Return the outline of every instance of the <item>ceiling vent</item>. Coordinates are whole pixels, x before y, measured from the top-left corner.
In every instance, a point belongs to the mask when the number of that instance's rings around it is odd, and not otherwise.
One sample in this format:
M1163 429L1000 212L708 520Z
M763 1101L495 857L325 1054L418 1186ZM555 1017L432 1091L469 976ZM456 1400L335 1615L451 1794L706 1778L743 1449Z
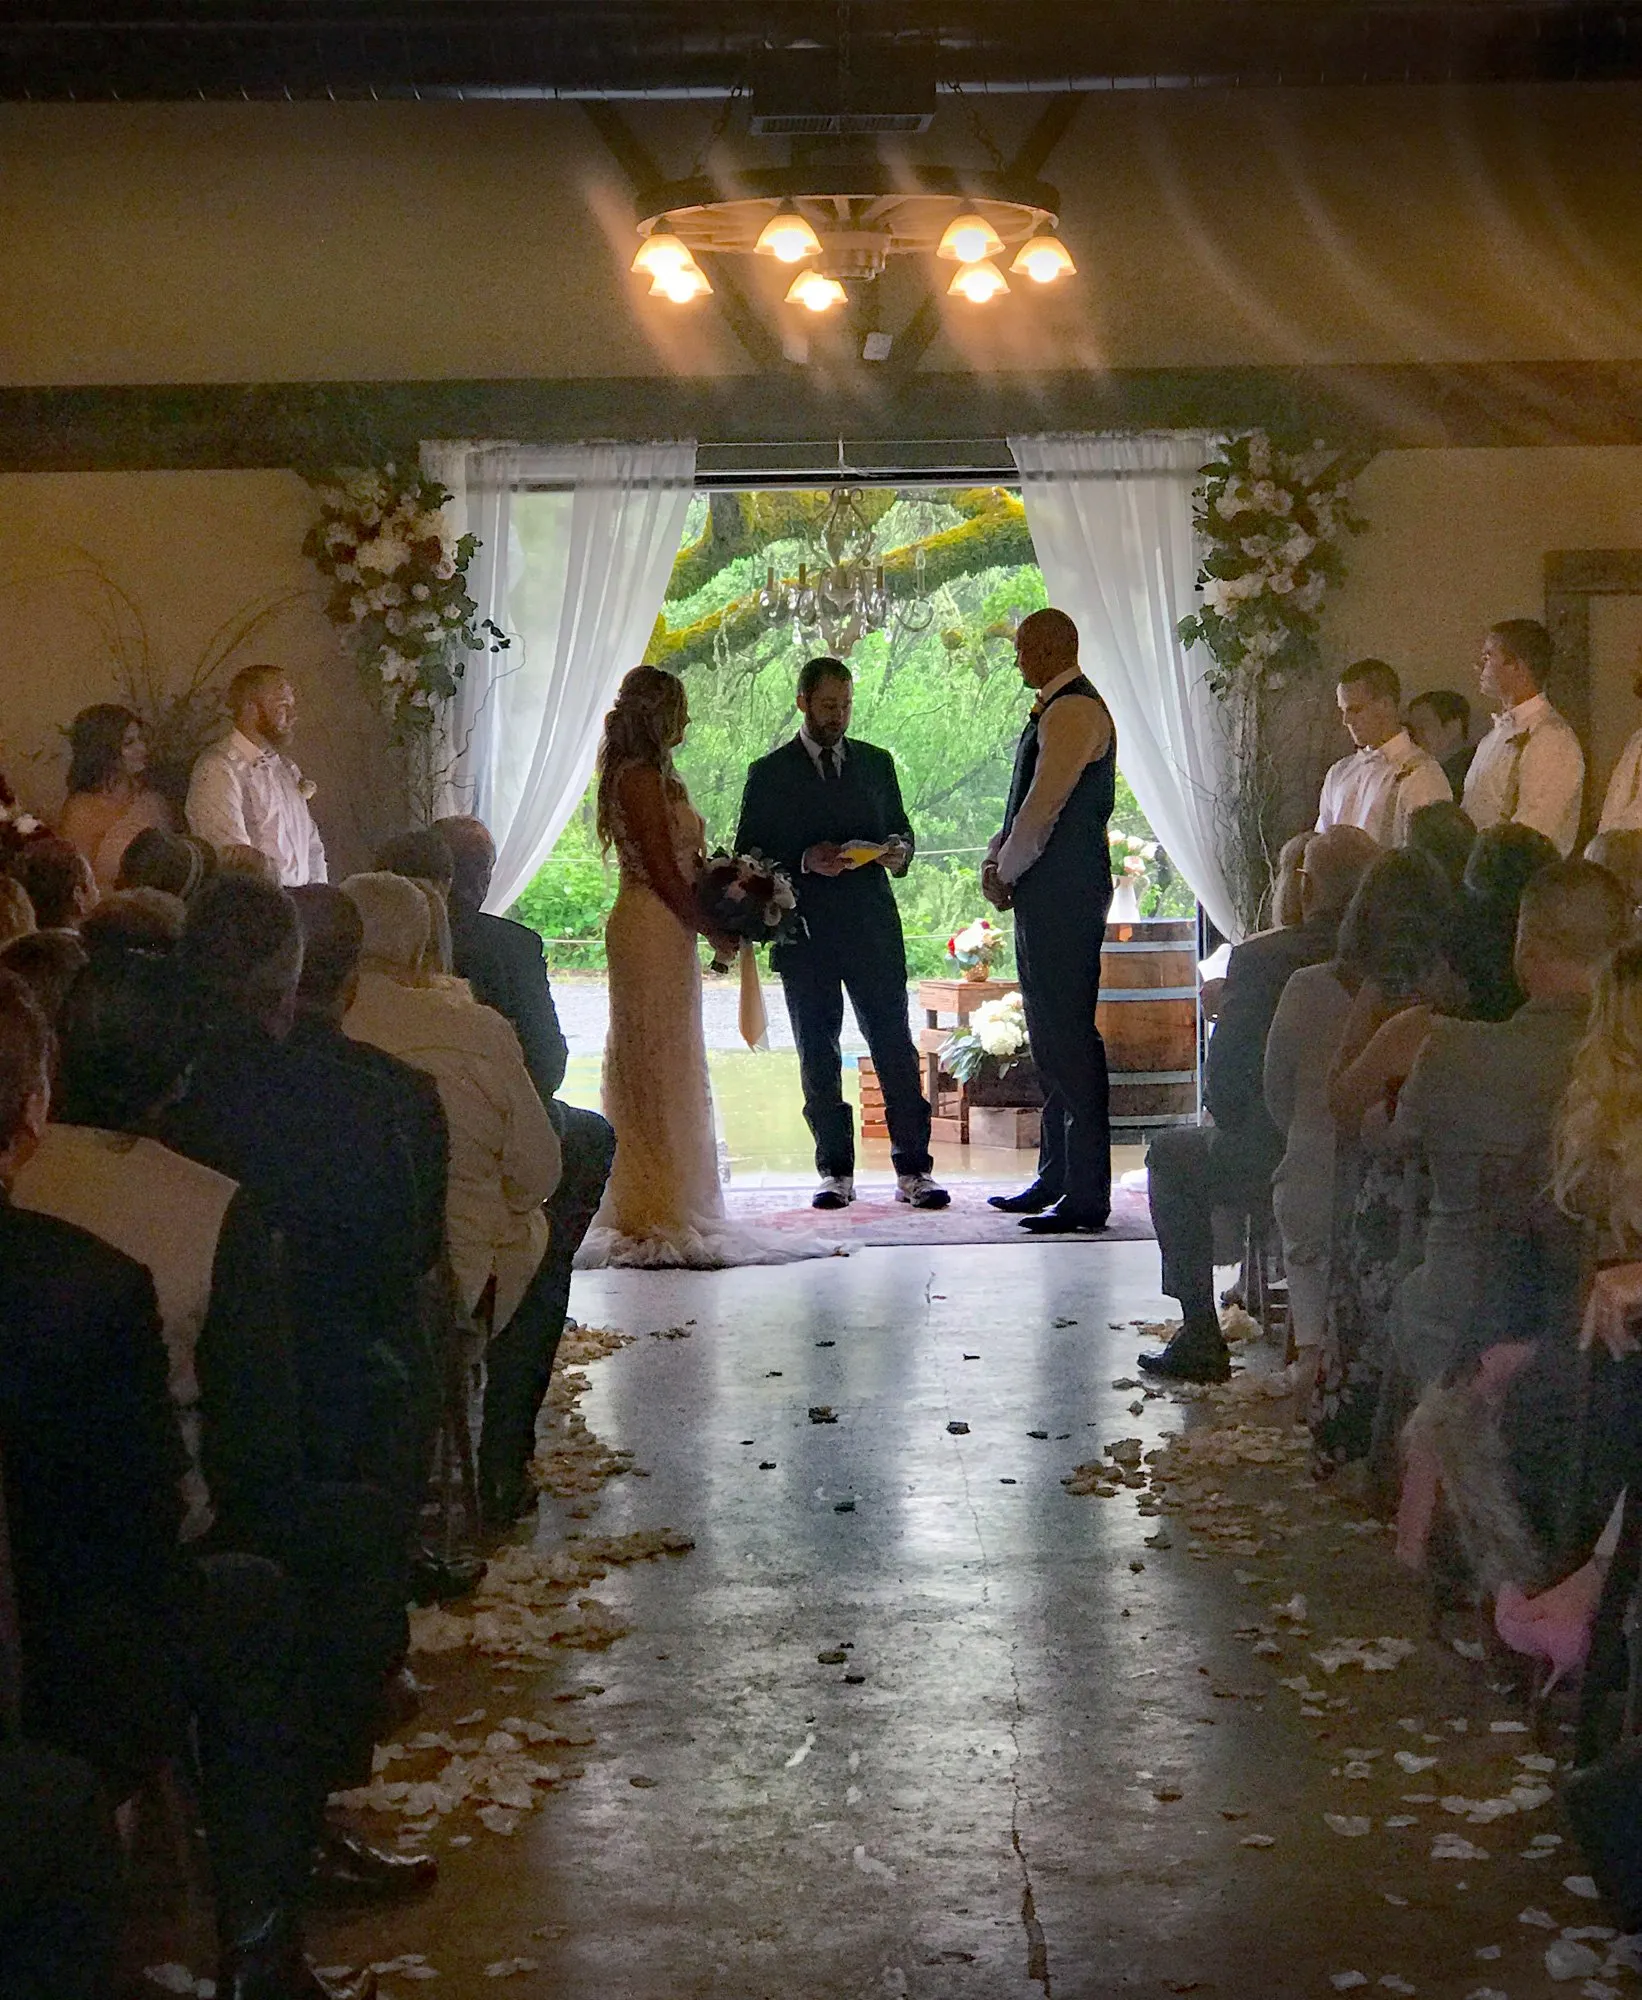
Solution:
M853 72L840 52L829 50L795 50L772 54L759 63L753 83L750 133L764 137L817 138L917 134L928 129L934 117L936 96L933 69L919 52L896 53L886 60L878 49L864 73Z

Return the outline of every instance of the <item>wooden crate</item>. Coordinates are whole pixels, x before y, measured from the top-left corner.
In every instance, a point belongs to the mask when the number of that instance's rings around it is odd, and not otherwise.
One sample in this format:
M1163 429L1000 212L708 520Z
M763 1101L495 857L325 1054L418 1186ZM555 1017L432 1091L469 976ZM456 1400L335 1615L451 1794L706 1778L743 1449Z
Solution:
M862 1056L857 1059L860 1094L860 1119L861 1137L868 1139L887 1139L889 1135L884 1113L883 1093L874 1066L868 1057Z
M968 1143L975 1147L1037 1151L1041 1134L1041 1111L1035 1108L1019 1107L985 1106L970 1102L967 1112Z

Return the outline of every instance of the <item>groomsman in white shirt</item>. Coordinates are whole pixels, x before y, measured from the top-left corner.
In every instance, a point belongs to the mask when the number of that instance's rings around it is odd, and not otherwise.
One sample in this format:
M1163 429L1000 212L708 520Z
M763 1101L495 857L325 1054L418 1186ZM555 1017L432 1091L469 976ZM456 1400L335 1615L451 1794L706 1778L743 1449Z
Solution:
M1425 805L1452 800L1451 787L1438 761L1414 742L1401 720L1401 686L1395 670L1383 660L1368 658L1351 663L1340 676L1336 695L1342 722L1356 747L1353 753L1335 763L1324 777L1316 829L1320 833L1336 826L1352 826L1367 832L1382 848L1402 845L1411 814Z
M1599 833L1642 830L1642 729L1638 729L1627 741L1617 761L1608 785L1599 824ZM1642 701L1642 672L1638 672L1632 686L1633 694ZM1642 648L1637 662L1642 668Z
M1579 832L1585 768L1583 751L1570 724L1558 714L1542 691L1550 670L1552 651L1549 634L1539 621L1514 618L1491 627L1484 640L1479 671L1480 687L1497 711L1491 731L1480 742L1465 785L1463 804L1479 831L1504 822L1530 826L1550 839L1564 858L1573 852Z
M235 726L229 735L202 754L194 766L185 808L189 830L220 848L250 845L273 861L282 887L291 888L327 881L325 850L307 803L314 789L284 752L295 732L296 696L288 677L276 666L261 664L242 669L229 684L226 704Z

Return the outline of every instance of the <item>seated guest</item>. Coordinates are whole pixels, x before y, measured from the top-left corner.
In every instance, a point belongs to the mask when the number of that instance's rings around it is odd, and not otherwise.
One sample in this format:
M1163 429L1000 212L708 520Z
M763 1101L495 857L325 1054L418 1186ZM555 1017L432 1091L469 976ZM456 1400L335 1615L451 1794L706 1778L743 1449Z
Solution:
M451 1137L446 1237L461 1306L471 1315L492 1292L492 1336L480 1470L488 1514L508 1520L523 1502L537 1406L548 1385L559 1329L542 1329L543 1287L538 1281L550 1233L543 1206L557 1184L561 1167L557 1135L524 1065L516 1033L498 1013L442 986L429 985L425 967L431 929L427 903L415 885L394 874L353 876L343 886L364 921L364 947L357 993L343 1024L344 1031L430 1073L439 1089Z
M27 984L49 1022L55 1027L74 982L87 963L87 950L80 936L68 931L31 932L0 948L0 966Z
M33 904L21 883L8 874L0 874L0 945L7 944L16 938L33 933L36 928Z
M1364 877L1340 927L1338 959L1341 982L1354 995L1328 1064L1325 1098L1336 1126L1334 1197L1323 1344L1308 1413L1316 1444L1316 1469L1322 1474L1370 1457L1395 1290L1413 1257L1414 1219L1402 1164L1363 1147L1361 1137L1368 1119L1396 1098L1434 1013L1456 1011L1463 992L1448 955L1455 923L1448 883L1426 856L1405 849L1381 855Z
M1484 1196L1490 1171L1540 1160L1589 1017L1591 994L1601 965L1624 937L1629 914L1617 881L1589 862L1571 861L1541 869L1522 894L1516 957L1517 977L1528 998L1506 1022L1452 1020L1435 1023L1398 1099L1389 1134L1394 1147L1422 1150L1431 1175L1432 1199L1422 1261L1402 1285L1394 1332L1398 1357L1409 1379L1423 1386L1437 1381L1450 1366L1459 1343L1471 1338L1496 1226ZM1518 1207L1525 1212L1534 1189L1525 1187Z
M201 755L191 776L185 813L190 831L208 840L217 850L249 846L263 853L272 862L279 884L288 887L327 880L324 847L308 804L314 788L284 753L294 734L297 703L293 685L281 669L260 663L238 671L227 689L226 706L234 724L228 735Z
M475 999L501 1013L515 1028L531 1075L560 1137L563 1173L549 1209L554 1237L548 1253L556 1284L568 1302L572 1262L600 1204L614 1157L615 1139L611 1124L595 1111L569 1104L557 1096L567 1070L568 1050L552 998L541 939L526 926L484 910L497 854L489 832L477 818L455 817L439 820L435 829L447 843L454 864L448 896L455 974L469 983Z
M163 829L150 827L136 834L123 853L114 886L120 890L146 887L163 891L185 901L194 893L203 878L203 865L198 847L186 837Z
M226 845L217 851L217 873L225 875L237 875L272 886L279 886L279 871L277 863L268 855L259 849L248 844L239 843Z
M1341 719L1356 748L1353 753L1334 764L1324 778L1317 822L1318 832L1340 824L1362 828L1383 847L1402 844L1410 815L1421 806L1452 799L1448 782L1436 760L1414 742L1400 720L1400 684L1394 670L1383 660L1368 658L1349 665L1339 679L1337 697Z
M122 705L103 703L83 709L69 726L70 760L66 799L56 827L60 836L74 845L87 860L100 891L114 886L127 845L141 832L169 828L172 814L163 796L145 782L149 753L139 717Z
M1510 823L1533 828L1547 837L1563 857L1571 854L1578 835L1585 773L1584 755L1574 731L1542 692L1552 664L1552 644L1546 628L1535 620L1513 619L1492 627L1484 639L1479 672L1481 690L1496 712L1492 728L1477 747L1461 801L1480 831Z
M1642 831L1642 729L1638 729L1627 740L1616 763L1606 791L1598 828L1599 834L1628 830ZM1632 694L1642 701L1642 672L1632 681Z
M1452 802L1437 802L1419 809L1409 818L1405 846L1426 855L1436 863L1456 893L1460 891L1476 836L1476 829L1462 807Z
M35 925L40 929L75 928L99 897L88 862L73 844L56 836L30 842L13 858L12 872L32 903Z
M1482 1020L1506 1020L1522 1003L1524 997L1514 969L1519 906L1526 884L1539 870L1558 859L1553 843L1530 827L1511 824L1488 828L1476 839L1464 876L1454 959L1466 985L1471 1015Z
M455 864L448 843L435 828L417 828L392 838L379 849L374 864L375 872L398 874L419 884L427 895L434 930L430 945L430 968L446 976L454 973L454 946L448 905Z
M22 1656L4 1501L4 1470L0 1466L0 1963L6 2000L105 2000L112 1984L122 1898L121 1859L108 1801L92 1769L83 1762L21 1738Z
M1585 849L1585 858L1613 874L1624 890L1633 921L1642 910L1642 827L1611 829L1597 834Z
M1312 839L1306 851L1303 879L1305 920L1298 928L1273 930L1239 945L1230 957L1221 1009L1206 1061L1204 1097L1213 1125L1175 1128L1157 1134L1148 1153L1149 1198L1162 1261L1164 1291L1181 1301L1182 1329L1160 1354L1140 1356L1138 1365L1149 1374L1196 1381L1223 1381L1230 1372L1229 1356L1214 1305L1213 1210L1264 1205L1284 1144L1267 1111L1262 1090L1266 1040L1282 993L1294 971L1333 956L1340 916L1375 852L1372 837L1355 828L1339 827Z
M168 1370L153 1281L144 1267L83 1229L17 1204L11 1190L43 1140L50 1103L51 1032L31 998L14 980L0 977L0 1440L23 1645L25 1725L43 1741L93 1762L117 1796L133 1788L157 1758L197 1750L220 1942L218 1990L231 2000L314 2000L333 1991L302 1958L298 1902L311 1840L304 1803L313 1795L296 1750L293 1722L300 1713L294 1606L279 1569L250 1555L187 1556L178 1543L186 1459L167 1391Z
M107 941L122 949L132 945L144 945L163 952L179 942L186 924L186 906L176 897L156 888L117 890L99 902L81 923L78 934L88 951L94 953Z
M1407 726L1416 744L1440 763L1456 800L1460 800L1475 752L1470 740L1471 704L1461 692L1440 688L1415 696L1408 705Z

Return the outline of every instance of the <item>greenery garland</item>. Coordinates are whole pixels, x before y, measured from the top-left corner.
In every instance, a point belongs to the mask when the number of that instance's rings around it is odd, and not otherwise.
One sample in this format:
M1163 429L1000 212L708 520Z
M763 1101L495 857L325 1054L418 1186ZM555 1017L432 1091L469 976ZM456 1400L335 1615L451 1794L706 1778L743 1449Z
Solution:
M468 654L483 648L498 653L511 643L494 621L482 619L465 583L468 567L479 545L473 534L452 537L442 508L452 497L437 480L388 465L336 472L330 482L314 486L321 513L302 545L330 585L325 611L354 656L369 695L381 708L398 740L425 742L433 733L440 706L455 694Z

